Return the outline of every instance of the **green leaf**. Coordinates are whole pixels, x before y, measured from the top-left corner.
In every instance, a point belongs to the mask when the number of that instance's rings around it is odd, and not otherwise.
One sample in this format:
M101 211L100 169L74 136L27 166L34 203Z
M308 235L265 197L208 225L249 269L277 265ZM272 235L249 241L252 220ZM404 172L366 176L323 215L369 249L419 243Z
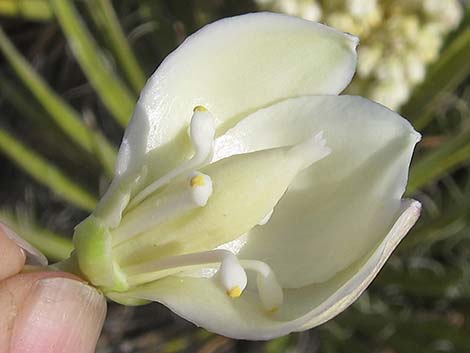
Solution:
M64 199L81 208L87 210L93 210L98 200L94 196L70 179L55 166L51 164L26 146L21 143L16 139L8 134L5 130L0 129L0 150L18 165L38 181L47 186L53 191Z
M13 105L20 115L28 118L37 123L46 124L49 126L54 126L48 117L41 108L41 106L34 101L31 100L31 97L25 94L24 88L3 74L0 74L0 95L12 105Z
M91 16L100 33L104 35L107 44L110 48L122 70L126 76L127 80L138 95L145 84L146 78L129 44L121 27L118 19L110 1L111 0L87 0L86 3Z
M387 266L380 272L379 276L375 279L374 286L382 288L387 285L394 286L400 289L400 291L410 297L417 297L423 300L428 299L434 299L454 297L468 297L463 290L458 289L463 283L465 273L460 268L447 266L442 273L438 273L434 272L429 269L415 269L407 271L393 269L391 266Z
M405 252L412 253L416 246L423 245L431 245L435 243L446 239L457 234L466 228L470 228L470 202L466 205L460 205L451 211L446 213L426 222L422 225L418 225L404 240L399 246L397 250L400 255Z
M412 120L415 127L420 130L427 126L432 119L436 100L442 92L451 92L461 83L469 77L470 71L470 29L468 25L465 25L460 32L442 52L438 61L430 67L425 80L414 92L407 104L401 110L402 115Z
M52 19L53 15L49 5L48 0L0 0L0 16L16 17L34 21L46 21Z
M415 164L411 169L409 181L406 194L411 195L425 185L434 181L457 166L462 163L470 163L470 130L461 134L457 137L451 139L440 147L426 155Z
M51 0L51 5L72 50L78 62L91 84L98 94L104 104L122 126L126 126L132 114L136 100L136 96L132 93L116 75L109 63L106 61L105 56L101 49L97 44L81 18L74 5L70 0Z
M26 214L15 214L9 210L4 209L0 211L0 221L4 223L41 252L50 260L61 261L68 257L72 251L73 247L71 239L61 235L59 235L39 226L32 221L31 218L26 216Z
M411 313L404 312L400 315L394 315L388 312L368 314L362 313L357 310L350 308L337 319L343 326L348 327L355 331L351 338L362 337L362 341L370 341L376 349L366 351L386 351L387 346L389 351L407 353L452 352L462 352L467 351L468 345L468 333L464 327L460 327L454 324L445 316L440 313L420 312L415 312ZM445 341L451 343L452 349L438 350L436 343ZM356 350L350 348L343 351L346 352L356 352ZM347 348L350 339L345 339ZM377 349L381 346L383 349Z
M114 148L99 131L93 130L82 121L78 113L69 106L61 97L57 95L27 61L16 49L0 27L0 49L16 73L25 85L32 93L48 114L67 136L77 144L87 151L97 156L100 161L109 175L112 175L116 156L116 152Z

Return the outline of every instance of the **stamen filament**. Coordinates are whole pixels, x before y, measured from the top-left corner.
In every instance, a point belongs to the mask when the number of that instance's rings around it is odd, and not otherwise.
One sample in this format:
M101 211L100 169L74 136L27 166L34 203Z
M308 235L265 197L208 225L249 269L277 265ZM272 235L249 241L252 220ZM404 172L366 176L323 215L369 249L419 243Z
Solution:
M261 261L255 260L240 260L230 251L219 249L214 250L169 257L137 265L128 266L122 269L127 275L127 280L130 285L138 285L177 273L184 271L184 267L190 267L221 263L216 275L229 297L234 298L241 296L247 284L247 278L245 270L251 270L257 272L257 286L260 299L263 306L267 311L272 312L278 309L283 301L283 290L270 266Z
M128 239L148 230L157 225L184 213L196 208L205 206L212 193L212 182L210 176L197 172L192 172L189 177L186 186L179 191L166 197L161 197L156 200L149 199L125 215L122 220L120 225L112 231L113 247Z
M202 107L199 106L194 109L190 124L190 136L193 146L195 152L192 158L166 174L145 188L132 199L127 208L131 209L141 202L151 194L161 187L169 182L176 177L188 171L197 169L211 158L213 147L215 132L215 126L214 119L211 113Z
M243 268L247 270L252 270L257 272L257 286L259 295L263 306L267 311L272 312L276 311L279 308L283 301L283 292L282 288L277 280L275 275L271 268L265 262L254 260L241 260L240 263Z
M229 251L220 249L168 257L136 265L127 266L122 269L128 276L128 283L131 285L135 285L142 284L141 279L145 277L148 281L150 274L154 274L154 279L162 277L157 273L165 270L165 276L180 272L184 270L183 267L214 264L225 264L225 268L227 269L233 266L244 272L235 255ZM241 287L243 290L245 286L242 282L237 284ZM228 291L233 288L227 288Z

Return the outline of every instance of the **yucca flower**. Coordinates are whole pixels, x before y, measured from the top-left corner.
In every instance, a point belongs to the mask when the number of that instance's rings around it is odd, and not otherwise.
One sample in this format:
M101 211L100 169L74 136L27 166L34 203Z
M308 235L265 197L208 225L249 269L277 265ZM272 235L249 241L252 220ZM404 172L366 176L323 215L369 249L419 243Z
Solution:
M403 200L412 152L420 136L405 119L384 107L360 97L338 95L349 83L355 72L357 38L317 23L279 14L257 13L220 20L201 29L168 56L145 85L120 148L115 178L94 212L75 229L73 256L56 267L80 273L113 300L130 306L157 300L183 317L211 331L234 338L268 339L321 324L345 309L362 293L419 216L420 204L413 200Z

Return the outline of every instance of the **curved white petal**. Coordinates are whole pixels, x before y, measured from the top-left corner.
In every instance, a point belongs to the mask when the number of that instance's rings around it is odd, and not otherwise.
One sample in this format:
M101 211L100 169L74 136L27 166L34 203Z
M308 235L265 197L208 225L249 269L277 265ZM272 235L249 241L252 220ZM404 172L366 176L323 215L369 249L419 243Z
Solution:
M338 290L324 302L313 311L309 313L309 321L295 331L302 331L319 325L329 320L344 310L358 298L363 293L385 264L387 260L398 245L417 221L421 212L421 203L412 199L404 199L401 204L399 217L385 238L373 252L369 259L363 265L361 260L355 267L360 270L351 278ZM308 300L308 296L312 293L305 292L301 294ZM346 273L351 271L347 269ZM296 300L302 300L300 297Z
M327 145L332 151L330 155L297 176L287 192L275 208L269 222L250 231L247 242L238 255L245 259L259 259L266 262L272 267L283 286L293 288L313 283L324 282L368 252L377 243L396 217L406 185L409 165L414 147L420 136L407 121L395 113L380 105L359 97L347 96L312 96L287 100L252 114L216 141L215 160L236 153L242 153L297 143L310 134L322 131Z
M375 249L344 271L338 274L326 282L295 289L285 290L283 306L275 313L269 313L264 310L255 291L246 290L240 298L232 299L228 297L223 289L213 279L172 276L135 289L128 293L129 297L142 298L162 303L181 316L196 324L216 333L238 339L264 340L313 327L330 319L345 309L366 289L395 248L419 217L420 203L413 200L405 200L401 208L402 212L388 234L382 234L382 240Z
M317 23L279 14L267 13L254 13L221 20L206 26L186 39L175 51L166 58L147 83L142 92L135 112L123 141L118 160L117 173L121 174L130 167L129 160L140 167L145 163L141 151L144 145L147 153L160 146L159 150L149 156L149 164L156 166L148 173L160 175L164 169L169 168L191 153L187 131L193 108L199 105L205 106L215 117L219 133L223 131L251 112L285 98L309 94L336 94L342 91L350 81L355 71L357 38ZM171 151L171 160L165 157Z

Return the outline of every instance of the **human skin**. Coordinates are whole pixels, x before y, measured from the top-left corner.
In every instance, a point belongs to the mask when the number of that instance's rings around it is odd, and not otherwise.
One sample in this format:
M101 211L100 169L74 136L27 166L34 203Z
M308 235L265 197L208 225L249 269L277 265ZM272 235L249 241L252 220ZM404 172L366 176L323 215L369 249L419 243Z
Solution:
M95 351L96 344L103 324L106 312L106 302L103 296L95 289L87 285L77 277L67 273L50 271L22 273L26 259L25 253L11 237L11 230L0 225L0 352L11 353L91 353Z

